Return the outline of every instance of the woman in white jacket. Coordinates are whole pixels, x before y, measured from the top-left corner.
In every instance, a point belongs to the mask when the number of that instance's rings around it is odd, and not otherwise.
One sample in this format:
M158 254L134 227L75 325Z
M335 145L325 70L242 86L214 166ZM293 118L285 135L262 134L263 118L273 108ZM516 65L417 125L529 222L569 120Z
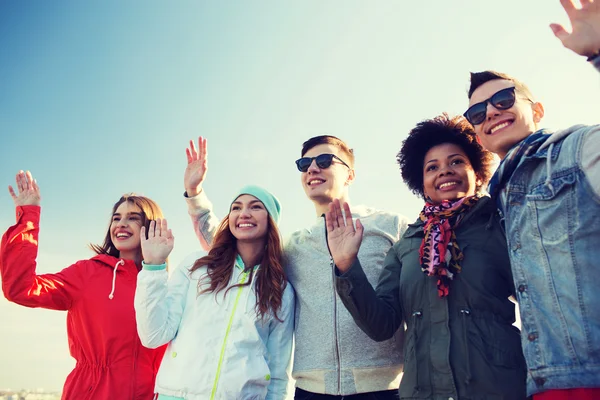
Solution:
M281 206L275 196L258 186L246 186L234 197L229 214L222 220L210 252L189 257L168 277L165 261L173 246L173 238L164 220L150 226L147 240L142 239L143 269L139 274L135 300L136 317L139 335L144 346L154 348L169 343L158 373L155 390L160 400L185 399L285 399L287 392L292 347L294 298L293 289L287 282L283 271L281 238L277 227Z

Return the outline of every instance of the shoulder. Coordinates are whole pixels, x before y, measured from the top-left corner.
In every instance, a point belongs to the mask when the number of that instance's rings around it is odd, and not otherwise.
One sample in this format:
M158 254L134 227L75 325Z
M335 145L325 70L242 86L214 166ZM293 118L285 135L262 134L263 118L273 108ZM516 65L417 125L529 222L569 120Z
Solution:
M196 262L198 260L209 253L205 251L196 251L187 255L178 265L174 272L176 272L190 276L189 272ZM203 266L195 271L194 270L194 274L200 273L207 268Z
M365 206L357 206L352 209L353 218L359 218L365 227L365 229L373 228L374 229L381 229L389 233L393 233L394 235L399 236L406 230L408 223L408 219L403 215L396 213Z

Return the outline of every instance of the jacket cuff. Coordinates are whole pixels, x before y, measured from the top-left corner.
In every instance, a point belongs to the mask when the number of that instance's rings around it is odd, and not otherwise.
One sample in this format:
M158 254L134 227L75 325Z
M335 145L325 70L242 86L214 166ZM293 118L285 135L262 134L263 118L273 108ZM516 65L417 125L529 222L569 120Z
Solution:
M21 218L25 215L31 216L30 217L30 218L34 216L38 218L39 220L40 210L41 212L41 207L36 205L27 205L23 206L17 206L15 211L16 215L16 222L19 222Z
M355 288L360 287L369 282L363 270L360 262L357 257L349 270L342 274L340 272L337 268L335 269L336 281L336 287L339 292L344 294L348 294Z
M192 197L188 197L186 193L184 193L184 197L188 205L188 209L190 214L194 215L203 211L204 210L212 210L213 206L211 202L206 195L204 189L197 195Z
M157 271L164 270L167 268L167 264L165 263L158 265L152 265L146 264L143 260L142 263L142 267L144 270L151 271Z

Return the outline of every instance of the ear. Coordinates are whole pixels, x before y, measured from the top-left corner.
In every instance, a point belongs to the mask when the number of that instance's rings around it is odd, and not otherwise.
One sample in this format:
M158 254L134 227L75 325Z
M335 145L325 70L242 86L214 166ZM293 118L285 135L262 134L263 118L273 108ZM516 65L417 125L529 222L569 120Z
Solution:
M353 182L355 179L355 170L353 169L349 169L348 171L348 175L347 179L345 183L346 186L348 186L353 183Z
M544 108L542 104L543 103L536 102L532 104L533 116L534 121L536 124L540 123L544 115Z
M483 187L483 180L481 176L479 176L476 172L475 176L476 180L475 181L476 189L476 193L481 191L481 190Z

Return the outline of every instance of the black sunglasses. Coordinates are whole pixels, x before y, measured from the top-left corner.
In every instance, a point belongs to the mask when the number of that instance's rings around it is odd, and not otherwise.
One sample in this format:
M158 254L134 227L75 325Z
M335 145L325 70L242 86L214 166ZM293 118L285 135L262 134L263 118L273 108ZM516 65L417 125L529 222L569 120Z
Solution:
M497 109L500 110L504 110L508 109L514 105L516 97L515 92L515 87L512 87L504 89L497 92L487 100L472 105L463 115L473 126L483 123L485 121L487 113L487 104L489 103Z
M340 161L345 166L350 169L349 165L341 159L335 155L326 153L325 154L321 154L315 157L303 157L295 161L297 167L300 172L307 172L314 159L316 161L316 165L321 169L325 169L330 167L333 162L334 158Z

